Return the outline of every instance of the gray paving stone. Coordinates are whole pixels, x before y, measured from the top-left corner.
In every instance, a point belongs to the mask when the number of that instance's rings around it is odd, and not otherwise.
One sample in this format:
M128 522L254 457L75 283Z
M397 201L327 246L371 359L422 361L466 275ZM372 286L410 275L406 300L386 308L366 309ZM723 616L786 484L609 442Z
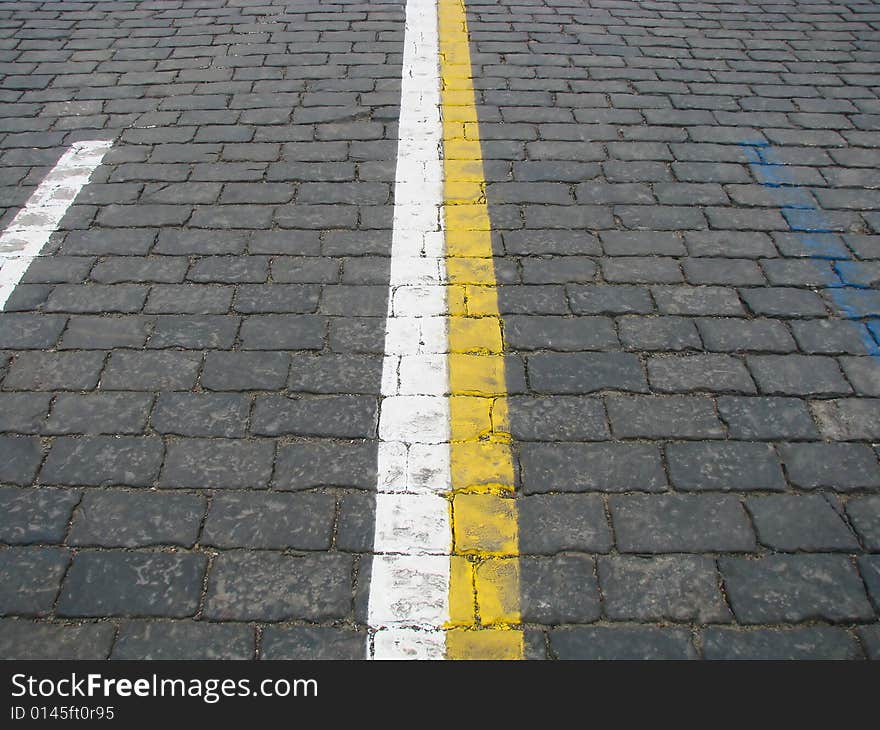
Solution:
M285 434L337 438L373 438L376 434L378 418L378 403L375 397L343 395L334 395L317 398L292 398L281 396L265 396L257 398L252 415L250 429L253 434L275 436Z
M195 544L206 509L205 498L194 495L160 492L132 492L115 490L87 491L76 510L70 531L69 544L86 546L135 548L156 545L176 545L190 548Z
M604 279L608 282L615 283L658 283L673 284L682 282L683 278L680 268L676 260L671 258L645 257L616 257L602 259L600 263Z
M612 320L604 317L567 317L512 315L504 318L505 330L505 341L513 348L524 350L547 349L560 351L603 350L617 348L618 342Z
M251 405L250 397L236 394L172 393L164 393L159 395L151 420L152 426L157 433L196 437L224 437L228 438L243 437L246 432L247 421Z
M641 364L635 355L623 353L544 353L529 356L527 362L529 381L533 390L538 393L574 393L581 394L606 390L617 390L641 392L647 392L647 384Z
M247 350L319 350L323 348L327 330L327 323L324 317L312 315L300 315L279 314L275 315L256 315L248 317L243 321L240 333L241 347Z
M174 352L138 352L116 351L111 353L101 379L101 388L105 390L144 390L154 391L177 390L190 390L195 384L202 359L201 353Z
M753 498L747 500L747 506L754 522L760 543L776 550L788 552L800 551L817 552L848 551L858 550L858 542L838 512L822 495L773 495Z
M732 619L722 597L714 561L704 556L677 556L649 557L599 557L599 579L604 599L604 611L611 619L649 621L653 620L694 621L705 623L727 622Z
M180 256L193 255L208 255L239 254L243 252L247 243L247 237L243 232L219 229L219 225L217 229L194 230L190 229L177 230L173 229L166 229L161 231L152 253Z
M742 298L751 311L757 315L762 316L785 318L810 317L822 317L827 315L826 307L822 300L815 292L792 288L774 287L772 288L745 288L740 290Z
M240 326L240 318L235 316L213 315L194 316L182 315L160 315L155 318L155 325L149 340L149 347L156 349L172 348L195 349L209 348L222 349L232 347ZM207 358L208 363L215 353L210 353Z
M55 254L51 256L41 256L33 260L21 280L24 283L82 283L88 278L90 270L95 262L94 257L80 257Z
M59 347L66 349L100 350L121 347L142 348L150 332L151 323L148 318L136 316L71 316Z
M723 425L716 416L712 399L700 396L609 396L605 400L614 435L619 438L718 438L724 435Z
M151 486L154 482L162 463L164 450L161 440L152 437L104 436L85 436L81 437L60 437L53 440L47 457L40 473L40 483L45 484L101 486L110 485L139 486Z
M207 283L261 283L266 281L268 277L268 258L263 256L209 256L197 260L189 269L186 278L194 282Z
M523 490L525 494L556 492L587 492L662 491L667 484L658 449L653 445L635 443L563 444L533 443L520 446L520 458Z
M726 425L731 438L747 440L782 440L817 439L818 431L803 400L795 398L722 396L717 399L718 413Z
M115 627L108 623L86 623L77 625L42 623L37 623L24 619L0 619L0 651L4 657L10 660L105 660L109 655L114 639Z
M23 436L19 437L11 436L2 436L0 440L0 482L8 484L16 484L24 486L31 484L43 458L40 442L37 438Z
M643 256L654 255L681 256L686 253L682 238L674 233L657 232L652 230L651 232L631 231L604 231L600 235L605 253L609 256Z
M330 494L273 494L227 493L215 495L209 510L201 540L204 544L227 548L318 550L329 550L332 536L336 502Z
M739 232L735 231L685 231L684 236L687 249L691 256L702 257L729 257L758 258L766 256L772 257L777 255L777 250L768 234L758 231Z
M516 231L504 231L502 235L505 250L510 255L520 255L524 256L539 255L601 255L601 249L598 239L593 235L585 231L571 231L548 228L540 230Z
M850 560L844 556L814 554L816 555L771 555L757 559L741 558L721 558L719 562L728 597L738 621L745 624L798 622L817 619L838 622L868 620L875 614L868 602L859 576Z
M67 255L112 255L143 256L149 252L156 240L157 233L155 229L126 227L118 229L98 229L78 231L71 231L66 235L60 250ZM152 221L146 225L156 225Z
M690 316L742 316L744 311L735 290L723 287L692 287L691 286L659 286L651 287L651 292L657 304L658 311L663 314Z
M274 284L247 284L237 287L233 308L237 311L245 314L258 313L313 313L318 309L319 289L316 285L292 284Z
M783 323L772 319L699 318L696 323L707 350L714 352L762 352L785 353L794 351L796 347L794 339Z
M785 481L779 460L770 444L741 442L705 441L667 445L666 451L670 478L677 489L685 491L778 491L785 489Z
M609 437L609 431L606 423L604 407L600 399L573 396L535 397L529 396L513 396L508 399L508 407L513 414L511 421L511 434L519 441L582 441L605 440Z
M594 315L599 314L650 314L655 308L649 292L642 287L626 285L615 285L587 284L585 285L571 285L567 288L568 296L572 311L576 314Z
M880 465L877 461L877 457L869 446L858 444L819 443L792 443L780 445L779 452L792 485L805 489L827 488L842 492L880 487Z
M848 660L861 658L861 652L853 635L842 628L822 626L804 628L744 630L724 627L709 627L702 631L703 654L706 659L721 660Z
M51 610L70 559L69 551L62 548L28 547L9 547L0 551L0 578L4 587L0 600L0 616L16 615L39 616L50 614Z
M655 495L616 495L610 500L617 547L622 552L644 553L697 552L748 552L755 549L755 537L745 511L737 498L724 495Z
M857 395L880 396L880 364L872 357L841 357L838 361Z
M63 541L73 509L80 500L81 493L77 490L29 487L25 488L3 487L0 491L0 542L7 544L57 544Z
M761 393L769 395L828 395L849 394L852 389L843 376L835 360L825 356L792 355L756 355L747 357L746 361Z
M867 658L873 660L880 658L880 626L874 625L860 627L857 632L864 648Z
M193 615L197 608L207 561L205 556L193 554L143 553L110 551L92 552L81 551L76 556L65 578L58 601L57 611L60 616L155 616L181 617Z
M825 401L815 401L810 405L818 423L820 431L825 438L837 441L858 440L880 440L880 426L877 416L880 399L850 398Z
M273 484L274 488L299 490L326 486L349 487L365 489L374 489L376 479L376 444L368 442L335 442L310 441L279 446L277 463Z
M100 372L104 363L105 354L101 352L26 352L19 353L13 361L3 381L3 389L8 390L43 391L60 390L91 390L97 385Z
M190 261L185 257L140 257L126 256L120 257L104 258L93 267L90 274L91 280L104 284L116 284L130 282L178 283L183 281ZM92 295L94 287L90 287L88 291Z
M0 348L19 349L48 349L54 347L65 327L67 320L64 316L6 312L0 318Z
M858 566L869 596L875 607L880 611L880 577L880 555L863 555L858 558Z
M122 660L236 660L253 659L255 654L253 629L245 625L182 621L132 621L122 624L110 658Z
M340 501L336 529L335 544L337 548L343 551L364 553L372 551L375 522L375 497L368 493L349 493L342 496Z
M621 625L621 626L582 627L552 630L549 638L551 651L558 660L669 660L696 659L696 654L689 631L684 629Z
M850 499L846 505L846 512L853 527L867 549L875 552L880 550L880 496L869 496Z
M245 352L210 352L206 356L204 369L201 378L202 387L212 390L278 390L285 386L288 374L290 359L286 353L278 352L255 353Z
M696 285L749 286L765 284L765 280L760 268L754 261L747 259L715 258L686 258L682 264L688 283Z
M165 487L205 489L224 488L265 488L271 476L274 456L274 443L262 440L256 441L237 439L188 439L169 441L159 485Z
M593 558L584 556L562 555L553 557L524 557L520 559L521 612L524 622L554 625L562 623L586 623L598 619L600 614L599 594Z
M681 317L653 317L625 316L618 319L619 337L625 348L635 350L660 351L677 351L701 349L701 341L693 320Z
M351 613L352 559L343 554L321 553L304 556L291 556L268 552L255 553L231 551L220 554L216 559L208 581L208 591L204 611L206 618L218 620L263 620L270 621L293 619L315 621L344 619Z
M565 494L549 494L524 497L518 501L518 516L520 528L520 554L550 555L566 551L593 553L607 553L611 546L611 535L601 499L593 495Z
M88 394L59 394L55 398L50 415L42 431L47 434L117 434L136 435L144 432L154 396L144 393L90 393Z
M201 284L191 284L167 285L162 284L152 286L143 311L150 313L171 314L223 314L229 312L233 294L232 288L228 286Z
M283 627L268 626L263 633L261 658L271 660L347 660L364 659L366 650L367 638L365 631L344 628L309 626Z
M659 392L676 393L696 391L749 393L757 392L755 386L743 362L735 357L713 354L698 354L681 356L658 356L650 357L647 362L648 376L652 389Z
M382 357L356 354L328 354L314 355L293 355L288 386L291 391L306 393L320 393L377 394L381 380L382 364Z

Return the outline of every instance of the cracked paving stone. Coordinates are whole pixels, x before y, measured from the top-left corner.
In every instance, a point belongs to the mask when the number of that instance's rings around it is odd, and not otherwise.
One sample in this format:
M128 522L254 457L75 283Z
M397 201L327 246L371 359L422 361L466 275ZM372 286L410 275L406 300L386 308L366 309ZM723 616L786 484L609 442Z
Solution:
M821 619L835 622L867 620L873 618L874 612L867 600L862 582L854 566L846 556L816 554L804 555L770 555L760 558L721 558L719 564L731 605L739 622L747 624L785 623Z
M754 522L759 541L770 548L786 552L805 551L810 552L843 551L858 551L858 542L840 514L825 497L818 495L771 495L749 499L746 504Z

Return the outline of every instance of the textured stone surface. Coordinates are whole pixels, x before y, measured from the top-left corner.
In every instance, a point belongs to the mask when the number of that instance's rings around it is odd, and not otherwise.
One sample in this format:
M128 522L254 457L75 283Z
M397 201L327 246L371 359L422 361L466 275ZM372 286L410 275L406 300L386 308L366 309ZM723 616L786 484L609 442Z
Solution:
M483 160L507 363L509 426L517 461L523 602L528 615L527 656L539 658L826 658L878 656L878 417L878 229L876 21L866 4L751 4L743 14L724 4L502 2L467 5L474 83ZM5 228L63 150L78 139L114 138L114 145L0 314L0 532L7 617L0 621L0 654L12 658L346 658L363 656L375 503L376 433L390 264L404 4L313 7L275 1L89 5L7 3L0 42L0 227Z

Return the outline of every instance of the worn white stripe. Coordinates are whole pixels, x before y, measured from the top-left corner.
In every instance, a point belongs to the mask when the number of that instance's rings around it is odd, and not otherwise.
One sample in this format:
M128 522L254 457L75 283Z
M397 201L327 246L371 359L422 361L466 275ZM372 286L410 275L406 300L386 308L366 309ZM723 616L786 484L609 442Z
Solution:
M35 257L39 255L66 212L112 145L111 141L98 140L77 142L66 151L30 197L25 206L15 217L0 237L0 310L4 308L10 296Z
M449 416L444 242L442 231L442 130L440 105L438 31L436 0L407 0L388 309L379 426L379 449L375 533L368 616L371 638L367 656L377 659L443 659L445 652L444 624L448 620L449 558L451 543L448 503L443 494L449 490Z

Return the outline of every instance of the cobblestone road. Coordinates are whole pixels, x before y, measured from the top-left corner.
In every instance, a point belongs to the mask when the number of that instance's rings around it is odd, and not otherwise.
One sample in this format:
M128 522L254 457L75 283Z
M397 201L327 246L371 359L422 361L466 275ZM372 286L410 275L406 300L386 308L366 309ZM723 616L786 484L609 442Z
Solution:
M521 606L528 658L880 658L880 58L880 7L874 2L765 3L509 0L488 4L466 1L507 364L511 434L517 462ZM64 151L76 140L114 139L113 146L0 313L0 654L5 658L323 658L364 656L401 72L404 3L298 3L267 0L175 0L167 2L0 2L0 228L6 227Z

